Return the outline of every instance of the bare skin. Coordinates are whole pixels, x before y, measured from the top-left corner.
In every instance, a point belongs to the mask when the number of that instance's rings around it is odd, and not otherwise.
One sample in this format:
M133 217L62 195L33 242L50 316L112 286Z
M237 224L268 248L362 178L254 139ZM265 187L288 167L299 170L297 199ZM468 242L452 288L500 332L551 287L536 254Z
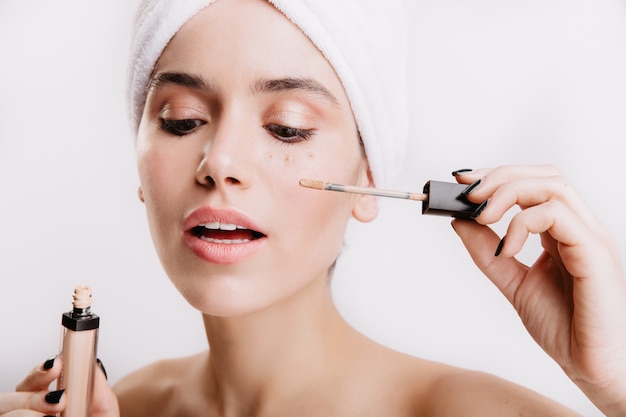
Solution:
M122 416L152 416L159 413L175 416L325 416L330 415L353 416L530 416L574 416L578 414L534 392L491 375L457 368L404 355L379 345L356 332L344 322L339 325L342 334L336 339L326 332L323 336L328 341L327 352L319 352L327 366L311 367L318 360L308 355L302 355L299 368L289 370L299 382L277 381L271 389L261 384L256 389L256 395L248 399L243 395L234 395L229 407L223 398L230 387L219 386L209 351L191 357L155 363L130 375L115 387ZM272 364L268 380L280 373L285 364L276 359Z
M95 388L93 417L160 415L244 417L281 416L575 416L574 412L532 391L487 374L469 371L404 355L373 342L350 327L338 313L331 298L328 274L340 251L348 218L369 222L377 216L376 200L370 196L349 196L307 191L296 185L300 177L325 178L362 186L373 186L345 92L331 66L302 33L266 2L255 0L219 0L186 23L164 51L157 65L138 134L137 157L141 182L140 197L145 203L155 246L168 276L190 304L204 314L205 331L211 350L188 358L162 361L132 373L111 390L100 373ZM457 174L459 183L483 182L468 196L473 202L490 201L475 222L454 221L454 227L476 263L510 301L535 339L609 417L626 413L626 335L626 284L614 243L563 178L553 167L502 167ZM58 362L49 371L36 367L13 394L0 394L0 415L29 416L60 411L65 401L52 406L43 401L48 386L59 374ZM527 233L540 233L545 252L532 267L519 264L514 257L524 243ZM225 223L245 223L234 232L243 243L214 242L229 232L190 232L215 219ZM523 209L512 222L505 242L495 254L500 238L487 227L514 205ZM220 215L209 220L186 221L199 209ZM236 48L222 41L236 31Z

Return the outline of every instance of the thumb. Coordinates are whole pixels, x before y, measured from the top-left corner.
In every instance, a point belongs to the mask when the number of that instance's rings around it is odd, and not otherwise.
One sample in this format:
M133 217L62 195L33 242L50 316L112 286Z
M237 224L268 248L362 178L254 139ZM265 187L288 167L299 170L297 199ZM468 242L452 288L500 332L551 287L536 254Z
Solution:
M513 304L515 294L519 286L527 272L528 268L514 258L510 257L498 257L496 254L499 250L503 241L498 236L492 229L473 221L455 219L452 223L453 228L461 239L472 259L479 269L490 279L509 301Z
M92 415L99 417L119 417L119 410L117 398L107 382L106 372L100 361L98 361L98 366L96 367L94 379L94 394L92 408Z

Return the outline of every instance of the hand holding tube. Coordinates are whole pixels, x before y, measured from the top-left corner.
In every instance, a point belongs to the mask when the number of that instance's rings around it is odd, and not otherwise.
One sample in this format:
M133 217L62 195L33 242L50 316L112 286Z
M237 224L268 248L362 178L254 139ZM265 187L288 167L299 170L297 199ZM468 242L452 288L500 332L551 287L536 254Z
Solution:
M54 390L50 391L48 387L60 376L63 365L61 357L54 356L37 365L17 386L14 393L0 393L0 416L9 415L13 416L30 415L34 412L41 415L52 416L57 415L63 411L67 404L67 396L64 390ZM94 374L94 392L91 417L119 417L119 411L116 397L107 382L104 372L99 367Z
M475 203L487 202L474 222L454 220L453 225L477 265L503 293L518 312L529 332L548 354L558 362L569 376L603 412L610 416L626 416L626 296L626 283L618 251L612 238L584 203L580 196L556 168L548 166L532 167L504 167L464 172L455 176L460 183L471 184L467 199ZM543 252L532 266L523 265L514 258L526 241L529 233L540 234ZM500 239L487 225L499 221L507 210L516 205L522 209L512 219L504 239Z

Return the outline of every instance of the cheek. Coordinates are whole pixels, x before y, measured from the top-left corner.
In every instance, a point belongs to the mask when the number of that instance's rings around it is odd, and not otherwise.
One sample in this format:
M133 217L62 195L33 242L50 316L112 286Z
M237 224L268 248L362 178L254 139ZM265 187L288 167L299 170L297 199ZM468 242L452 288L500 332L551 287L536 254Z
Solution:
M297 160L298 156L291 153L290 152L280 153L275 157L274 152L267 152L264 156L265 162L282 162L283 165L286 166L290 165ZM315 158L315 153L311 151L307 151L304 157L300 156L300 159L307 161L313 161Z
M297 185L303 173L311 170L312 166L311 162L315 159L313 151L304 152L296 150L284 149L286 150L270 151L266 152L263 157L263 167L261 176L265 176L273 184L279 183L286 186Z
M340 201L346 205L340 208L344 210L349 207L352 200L349 194L339 195L337 193L306 188L299 185L300 179L309 179L330 182L349 184L358 184L363 171L362 156L358 149L354 150L349 155L344 149L336 152L326 150L320 151L316 149L293 150L288 149L264 153L265 171L268 175L266 183L271 185L274 190L280 190L279 198L286 198L290 200L290 206L304 206L309 207L311 203L315 204L321 199L328 197L335 200L339 197Z
M351 196L343 193L326 192L322 191L299 188L303 191L294 192L289 199L297 204L294 216L294 222L290 230L301 230L300 236L303 240L296 246L306 248L307 262L313 265L312 269L325 273L339 255L345 239L346 228L352 212L351 207ZM298 262L302 262L301 258Z
M137 148L136 155L139 177L145 193L153 193L157 195L169 191L176 190L176 187L171 187L170 185L189 183L189 178L195 178L195 174L196 166L193 162L195 158L187 150L160 144L144 143L139 144ZM182 182L184 177L186 181Z
M292 154L288 152L284 154L283 154L281 158L282 162L286 165L290 165L291 163L296 162L297 155L292 155ZM316 155L315 152L311 151L307 151L304 156L299 156L300 160L301 160L306 163L307 162L312 162L316 159ZM269 157L271 160L273 157L271 153L270 152Z
M145 199L147 204L153 200L161 187L159 186L167 176L167 165L163 164L162 158L160 156L157 152L153 152L145 149L138 153L137 158L138 172Z
M137 158L138 172L144 198L144 201L149 218L154 227L160 227L155 222L164 216L173 209L172 202L182 201L182 196L178 195L185 189L182 185L189 181L184 181L183 175L187 177L191 174L186 172L184 166L176 163L176 158L173 153L155 149L145 149L137 153Z
M324 159L316 150L296 151L286 150L265 153L264 160L266 164L266 173L272 173L267 178L266 184L270 184L271 188L270 192L278 201L289 202L280 206L290 208L287 217L293 222L303 221L297 219L300 215L317 218L322 217L333 217L340 212L349 211L348 207L350 202L349 196L301 187L298 182L303 178L318 179L326 181L331 178L335 181L342 180L351 181L351 170L333 160L327 158L327 163L323 163Z
M355 184L357 169L354 169L350 163L343 164L332 158L326 158L321 154L314 151L309 151L296 155L285 154L281 161L291 169L283 169L283 175L280 179L283 183L284 200L289 201L288 206L294 208L294 213L301 213L308 218L307 222L315 228L317 233L321 233L320 227L326 231L335 230L342 234L344 223L351 217L353 198L351 194L320 190L303 187L299 185L300 179L311 179L332 182L342 182L348 184ZM342 236L339 240L343 240Z

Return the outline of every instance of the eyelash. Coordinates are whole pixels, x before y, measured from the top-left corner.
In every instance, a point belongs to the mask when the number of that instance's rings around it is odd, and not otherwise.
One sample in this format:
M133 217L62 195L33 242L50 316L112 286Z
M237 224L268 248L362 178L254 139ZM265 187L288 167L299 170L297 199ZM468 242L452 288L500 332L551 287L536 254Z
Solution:
M290 144L308 140L315 133L315 129L302 129L276 124L269 124L264 126L274 137L283 142ZM197 119L169 119L161 118L161 124L160 128L167 133L182 137L192 133L199 127L207 123Z
M171 134L178 136L184 136L192 133L199 127L207 123L197 119L169 119L161 118L161 123L160 128L164 131Z
M315 133L315 129L302 129L285 126L277 124L269 124L264 126L271 134L279 140L284 142L288 144L298 143L299 142L308 140Z

